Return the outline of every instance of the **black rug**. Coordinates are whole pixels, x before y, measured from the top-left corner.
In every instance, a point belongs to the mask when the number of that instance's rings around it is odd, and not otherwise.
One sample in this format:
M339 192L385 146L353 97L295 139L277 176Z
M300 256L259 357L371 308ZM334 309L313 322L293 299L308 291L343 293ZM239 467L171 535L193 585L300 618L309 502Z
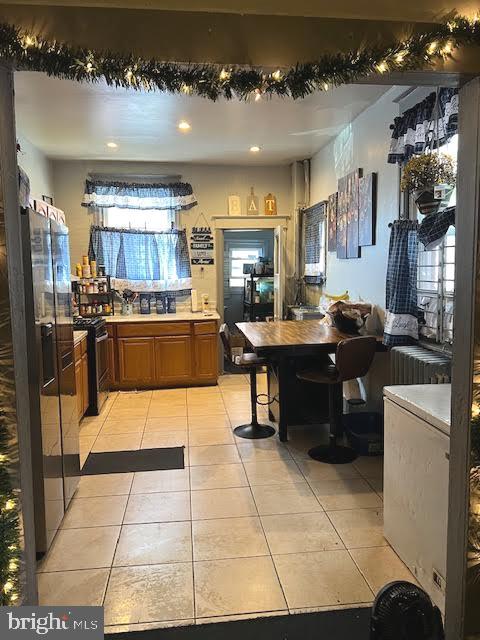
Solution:
M89 475L134 472L161 470L184 469L184 447L174 447L170 448L165 448L145 449L129 451L122 451L95 453L90 453L82 469L82 475Z
M128 640L217 640L243 640L247 637L251 640L369 640L370 635L369 631L371 614L371 607L365 608L326 611L316 613L276 616L237 621L212 623L197 625L140 631L120 632L111 637L117 640L123 639Z

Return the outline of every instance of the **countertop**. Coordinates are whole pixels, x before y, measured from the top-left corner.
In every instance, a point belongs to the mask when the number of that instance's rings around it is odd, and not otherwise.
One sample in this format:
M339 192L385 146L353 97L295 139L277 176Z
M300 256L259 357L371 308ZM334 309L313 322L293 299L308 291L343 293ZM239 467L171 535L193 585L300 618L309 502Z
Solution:
M384 396L440 430L447 435L450 435L451 410L451 384L422 384L420 385L405 385L389 386L384 388Z
M147 314L117 315L105 317L106 323L153 322L159 322L192 321L198 321L219 320L220 317L217 311L212 311L210 315L205 315L201 312L182 311L174 314L159 314L155 313Z
M83 339L87 337L88 333L88 331L84 330L78 330L74 329L74 346L75 346L80 343Z

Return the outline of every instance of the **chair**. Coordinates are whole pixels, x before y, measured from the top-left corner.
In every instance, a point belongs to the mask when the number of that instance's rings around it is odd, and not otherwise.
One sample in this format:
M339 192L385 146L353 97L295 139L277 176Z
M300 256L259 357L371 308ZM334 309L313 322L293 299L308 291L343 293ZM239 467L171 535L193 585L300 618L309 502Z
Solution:
M256 379L257 368L266 364L266 359L257 356L255 353L245 353L233 359L232 354L230 332L226 324L222 324L220 328L219 332L227 357L236 365L242 369L248 371L250 375L251 423L234 428L234 432L237 436L248 439L259 439L271 437L275 433L275 429L271 426L258 423L257 414L257 377Z
M353 449L337 444L337 437L343 434L342 418L343 412L342 404L343 400L342 386L343 382L364 376L368 372L376 350L376 339L372 337L356 337L342 341L337 345L335 363L330 363L317 368L306 369L297 373L297 378L308 382L328 385L329 397L329 421L330 425L329 444L316 446L308 451L309 456L315 460L332 464L342 464L352 462L358 456Z

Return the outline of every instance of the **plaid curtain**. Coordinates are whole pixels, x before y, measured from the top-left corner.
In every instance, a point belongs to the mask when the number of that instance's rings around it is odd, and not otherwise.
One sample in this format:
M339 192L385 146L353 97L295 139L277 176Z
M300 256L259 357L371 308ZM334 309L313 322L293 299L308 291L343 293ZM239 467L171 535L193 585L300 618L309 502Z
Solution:
M304 240L304 281L308 284L323 284L325 277L325 234L326 202L321 202L303 210Z
M112 277L112 287L118 290L131 289L135 291L184 291L192 288L190 263L186 230L173 230L166 232L149 232L134 230L122 230L111 228L92 226L90 235L89 258L97 261L97 265L105 265L106 273Z
M161 210L171 210L175 211L186 210L198 205L190 183L171 183L166 184L156 183L143 183L109 182L97 180L87 179L85 185L85 189L82 206L93 208L104 208L115 207L125 209L150 210L154 209Z
M418 231L418 235L419 239L425 247L426 250L431 250L440 245L450 226L455 225L455 215L456 207L449 207L435 214L430 214L425 216L419 226Z
M409 220L394 221L392 226L390 239L386 283L386 312L383 343L388 346L393 346L411 344L418 340L418 315L417 282L418 232L418 222Z

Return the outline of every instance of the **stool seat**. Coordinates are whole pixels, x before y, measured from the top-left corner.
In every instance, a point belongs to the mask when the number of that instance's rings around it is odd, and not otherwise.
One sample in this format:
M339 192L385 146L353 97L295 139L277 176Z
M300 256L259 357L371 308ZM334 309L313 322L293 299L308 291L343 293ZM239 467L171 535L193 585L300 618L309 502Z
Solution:
M327 365L321 368L314 368L300 371L297 375L298 379L309 382L323 384L337 384L340 380L340 374L333 363L331 365Z
M265 358L261 357L254 353L243 353L238 359L235 364L241 367L245 367L245 368L261 366L266 365L267 361Z

